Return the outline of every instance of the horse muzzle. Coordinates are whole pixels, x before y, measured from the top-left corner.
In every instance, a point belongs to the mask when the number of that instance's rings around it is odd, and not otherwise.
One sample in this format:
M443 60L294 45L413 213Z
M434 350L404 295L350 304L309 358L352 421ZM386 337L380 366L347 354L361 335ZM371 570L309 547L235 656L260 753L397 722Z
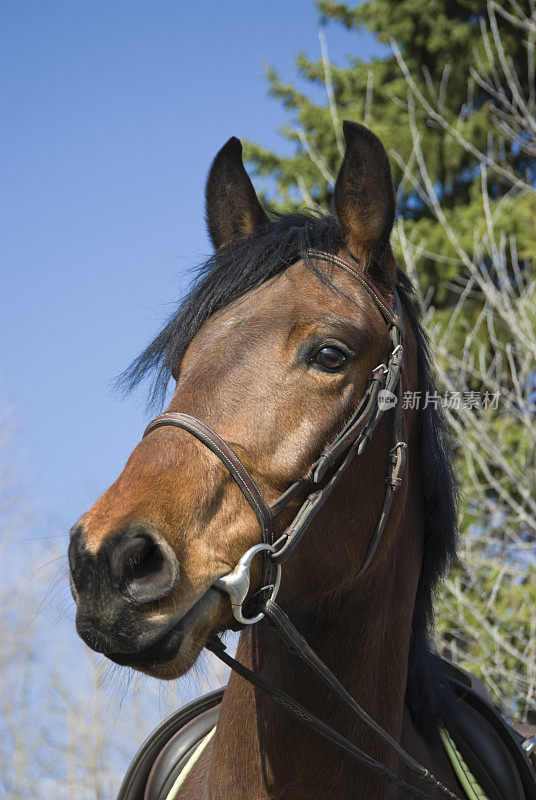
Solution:
M88 549L83 524L79 523L72 528L69 549L69 558L71 589L77 606L76 626L79 634L89 647L119 662L121 654L129 657L159 647L164 657L167 649L177 649L180 645L180 631L170 629L170 623L160 614L155 614L155 607L172 593L179 579L179 564L169 545L142 523L131 523L122 531L108 537L94 554Z

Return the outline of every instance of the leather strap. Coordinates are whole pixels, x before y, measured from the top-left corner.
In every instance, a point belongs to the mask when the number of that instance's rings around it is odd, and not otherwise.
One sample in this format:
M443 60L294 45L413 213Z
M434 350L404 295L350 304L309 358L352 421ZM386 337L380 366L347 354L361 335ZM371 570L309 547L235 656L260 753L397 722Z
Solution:
M355 266L347 260L330 253L310 249L307 254L311 258L334 264L341 269L351 274L361 285L373 300L388 324L392 324L397 326L403 336L405 332L402 317L396 308L394 313L389 307L388 303L381 295L378 289L368 278L359 267L359 262L355 261Z
M254 480L232 448L214 431L206 424L196 418L186 414L177 412L167 412L160 415L150 422L143 434L143 439L153 431L164 426L173 426L183 429L201 441L225 466L245 497L255 514L261 529L263 542L267 544L273 544L274 538L274 523L272 511L265 501ZM262 588L273 585L274 575L274 566L266 551L263 555L262 568Z
M263 535L263 540L272 545L274 537L273 517L270 508L265 502L263 497L254 480L237 455L227 443L213 430L203 422L187 414L176 412L167 412L161 414L151 421L145 430L142 439L156 429L166 426L172 426L180 428L188 432L204 444L226 467L246 498L257 518Z
M341 432L323 452L311 469L307 483L301 482L294 484L277 502L279 512L283 506L283 497L288 502L296 496L295 488L307 488L322 481L330 468L336 467L322 487L310 493L300 508L294 519L276 542L276 552L271 556L274 564L282 564L290 557L346 470L356 453L360 455L364 450L384 412L378 400L381 389L396 394L393 430L393 446L390 452L384 499L380 516L356 579L362 576L370 564L382 538L396 491L400 488L405 464L406 446L402 439L402 368L403 364L402 345L403 328L395 320L401 317L401 307L398 293L395 289L395 304L397 313L391 316L390 336L393 346L387 365L382 364L374 370L366 391L356 410Z
M381 364L374 370L365 393L358 407L343 429L336 438L322 453L314 469L313 477L315 482L320 482L324 476L328 468L333 467L342 454L353 444L356 439L363 435L377 409L379 391L385 387L386 372L385 365Z
M382 728L373 720L353 698L323 661L316 654L305 639L294 626L287 615L274 601L268 600L265 606L265 613L272 626L284 642L325 684L330 687L346 705L350 707L359 719L363 722L397 754L411 771L420 777L426 777L427 770L407 754L405 750Z

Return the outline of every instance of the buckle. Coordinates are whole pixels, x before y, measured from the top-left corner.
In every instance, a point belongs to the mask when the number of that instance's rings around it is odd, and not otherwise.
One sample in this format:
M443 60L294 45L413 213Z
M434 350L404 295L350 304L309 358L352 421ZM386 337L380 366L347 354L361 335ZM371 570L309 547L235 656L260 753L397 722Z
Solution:
M391 353L389 359L389 365L395 365L401 370L403 366L403 348L402 344L397 344L394 348Z
M242 606L250 590L250 568L253 558L260 552L274 553L276 549L274 545L263 543L255 545L245 552L233 570L220 578L214 583L213 587L229 595L233 614L237 621L245 625L252 625L261 620L265 614L261 611L253 617L244 617L242 610ZM276 576L273 584L261 588L258 592L271 589L270 600L275 601L279 590L281 579L281 564L275 564Z
M378 372L379 372L383 375L384 375L388 374L389 370L386 364L382 362L378 365L372 370L373 375Z
M406 450L407 448L407 443L403 441L399 441L390 449L389 454L392 455L396 454L401 450Z

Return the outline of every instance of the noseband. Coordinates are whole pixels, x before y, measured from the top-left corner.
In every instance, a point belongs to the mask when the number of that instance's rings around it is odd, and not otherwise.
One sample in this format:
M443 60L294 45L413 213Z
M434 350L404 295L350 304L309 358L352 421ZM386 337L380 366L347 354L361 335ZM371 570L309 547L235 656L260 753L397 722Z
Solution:
M295 482L272 504L268 505L250 473L230 446L205 423L188 414L173 412L163 413L150 422L144 433L144 437L160 427L171 426L187 431L208 448L226 467L255 514L262 534L262 542L252 547L242 556L234 569L215 583L213 587L229 594L233 615L241 625L255 624L265 617L288 647L299 656L365 725L376 733L400 758L413 774L451 800L460 800L411 756L361 708L311 648L275 601L280 584L282 566L293 553L320 510L356 455L362 455L383 413L394 404L392 445L389 451L384 500L378 521L355 579L359 579L371 564L384 533L395 494L402 484L407 445L402 439L402 381L404 328L399 294L394 288L394 309L390 308L373 284L349 262L333 254L310 249L307 257L329 263L352 275L372 299L387 325L392 347L384 362L373 369L364 394L355 410L338 435L322 452L305 476ZM225 652L225 647L217 637L211 637L205 645L225 663L325 738L414 798L433 800L431 796L402 781L386 767L365 753L291 698ZM252 616L245 616L243 606L250 589L250 566L257 553L263 554L262 587L257 593L258 611ZM294 500L305 496L291 523L276 540L274 521Z

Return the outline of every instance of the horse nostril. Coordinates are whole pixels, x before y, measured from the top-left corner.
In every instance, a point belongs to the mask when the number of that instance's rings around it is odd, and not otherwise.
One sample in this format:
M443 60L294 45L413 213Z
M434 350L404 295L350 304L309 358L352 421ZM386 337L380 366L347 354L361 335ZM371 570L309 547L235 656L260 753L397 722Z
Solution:
M120 546L113 551L112 560L112 566L118 577L128 579L144 578L153 571L158 571L162 558L161 553L152 539L144 535L136 534L120 542Z
M120 535L111 545L109 552L110 575L117 588L124 594L138 603L146 603L164 598L172 591L178 576L178 563L170 547L144 528L137 528Z

